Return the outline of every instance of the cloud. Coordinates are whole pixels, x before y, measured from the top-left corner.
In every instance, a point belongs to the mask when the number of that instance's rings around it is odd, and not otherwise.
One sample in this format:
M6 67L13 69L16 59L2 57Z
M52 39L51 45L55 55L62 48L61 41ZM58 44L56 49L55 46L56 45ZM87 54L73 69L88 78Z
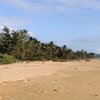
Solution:
M100 49L99 47L96 51L97 54L100 54Z
M62 46L65 44L65 46L66 44L68 48L70 48L75 51L78 50L82 50L83 49L89 52L100 53L100 35L96 36L92 37L94 36L87 37L82 37L70 40L72 39L70 37L68 41L68 39L64 40L59 39L61 40L55 40L54 42L59 45Z
M0 2L4 3L9 4L14 7L16 7L20 9L22 9L29 12L34 12L34 11L38 12L36 11L41 12L53 12L57 11L60 12L68 10L76 10L74 9L79 10L89 10L87 9L96 10L100 10L100 1L98 0L39 0L35 1L37 0L34 1L30 0L32 1L28 0L4 0Z
M9 27L10 30L18 30L19 29L20 31L21 27L23 29L22 27L29 22L27 21L29 20L21 18L17 18L13 17L14 18L10 17L0 17L0 32L2 32L2 30L4 27L5 26ZM33 36L33 33L29 31L28 34L31 36Z
M70 41L72 42L71 43L78 44L82 45L80 44L89 45L93 44L91 45L96 44L100 44L100 37L89 37L85 38L81 38Z
M85 49L85 50L97 53L100 51L100 36L96 37L92 37L80 38L74 40L68 41L67 40L68 47L70 47L74 49L74 50Z
M7 16L6 17L4 16L0 16L0 27L1 29L4 25L9 27L10 28L16 28L21 27L27 24L29 20L25 19L27 18L23 18L19 17L21 18Z

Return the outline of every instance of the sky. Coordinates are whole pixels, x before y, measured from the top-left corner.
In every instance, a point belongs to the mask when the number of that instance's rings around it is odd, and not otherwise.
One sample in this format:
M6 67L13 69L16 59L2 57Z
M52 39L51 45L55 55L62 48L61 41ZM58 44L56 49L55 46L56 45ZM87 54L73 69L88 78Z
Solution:
M5 25L12 29L17 29L15 30L22 29L27 29L29 32L29 34L43 42L55 41L54 42L54 43L61 46L65 44L68 47L74 50L79 50L83 49L89 51L87 52L91 52L100 53L100 0L0 0L0 28L1 28Z

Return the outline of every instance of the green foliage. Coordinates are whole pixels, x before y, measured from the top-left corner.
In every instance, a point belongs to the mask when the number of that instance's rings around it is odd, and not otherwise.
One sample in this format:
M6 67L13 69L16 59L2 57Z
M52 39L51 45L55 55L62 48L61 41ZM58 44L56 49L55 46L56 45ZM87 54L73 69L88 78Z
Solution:
M32 60L30 61L37 60L41 60L39 61L45 60L62 61L70 60L81 59L92 58L94 55L94 53L88 53L85 51L84 50L78 51L75 52L70 49L65 45L61 47L56 45L52 41L48 43L42 43L35 38L31 36L28 35L28 31L26 30L19 30L15 31L15 30L10 31L9 28L5 27L4 28L0 34L0 53L5 55L3 55L1 55L0 61L4 63L10 63L14 62L12 56L14 57L19 60ZM6 55L4 54L8 54ZM11 56L9 56L10 54Z
M16 59L14 57L7 54L0 54L0 64L4 64L15 63L16 61Z

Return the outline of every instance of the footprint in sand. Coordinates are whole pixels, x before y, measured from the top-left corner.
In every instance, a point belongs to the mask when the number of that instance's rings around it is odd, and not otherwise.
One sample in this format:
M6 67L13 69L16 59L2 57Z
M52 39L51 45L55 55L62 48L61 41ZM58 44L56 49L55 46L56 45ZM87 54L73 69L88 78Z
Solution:
M47 91L43 89L40 89L39 92L41 94L47 94Z
M76 70L79 68L74 68Z
M58 80L54 80L51 82L56 83L58 82Z
M54 92L58 92L58 90L56 89L51 90Z
M98 94L94 94L95 97L100 96Z
M88 83L88 85L92 85L92 83Z
M2 85L6 85L6 81L5 80L2 84Z
M31 80L29 79L25 79L24 82L27 83Z
M52 92L59 92L64 88L61 87L56 88L52 89Z
M0 69L10 69L7 67L3 67Z

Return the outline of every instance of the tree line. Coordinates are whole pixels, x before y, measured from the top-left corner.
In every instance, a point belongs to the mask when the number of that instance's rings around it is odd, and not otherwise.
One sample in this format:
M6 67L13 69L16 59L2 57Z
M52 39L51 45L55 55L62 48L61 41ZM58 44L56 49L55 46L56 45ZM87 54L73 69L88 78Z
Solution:
M30 61L39 60L41 61L46 60L61 61L72 60L85 59L89 58L93 58L94 54L95 53L88 53L87 51L81 50L76 51L76 52L69 48L68 49L66 45L63 45L62 47L55 44L53 44L55 43L51 41L48 43L43 43L41 42L37 39L36 38L29 35L27 30L10 30L8 27L4 26L4 27L0 33L0 54L5 54L10 55L14 57L19 60L32 60Z

